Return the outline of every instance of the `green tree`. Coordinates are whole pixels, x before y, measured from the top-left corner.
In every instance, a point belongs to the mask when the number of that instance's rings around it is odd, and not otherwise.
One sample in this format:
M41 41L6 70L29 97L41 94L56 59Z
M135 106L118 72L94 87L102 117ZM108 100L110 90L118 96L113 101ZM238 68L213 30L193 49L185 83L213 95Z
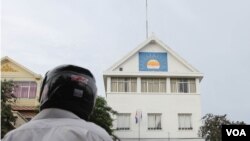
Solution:
M96 102L94 110L91 116L90 117L90 121L95 123L103 128L112 136L113 136L113 138L117 139L117 138L113 133L112 126L113 126L112 124L113 120L111 116L113 114L117 114L117 112L112 109L112 108L108 106L106 100L102 97L98 96Z
M199 134L199 136L205 138L206 140L207 141L221 141L221 125L242 125L246 124L242 121L236 121L236 122L228 120L226 116L228 115L224 114L226 115L214 115L210 113L208 114L206 114L202 119L204 125L200 127Z
M5 81L1 81L1 138L3 138L5 134L14 128L11 123L11 122L15 122L15 118L12 112L11 111L11 103L15 102L15 100L13 102L13 98L15 99L15 96L13 94L14 88L15 86L13 82L12 81L8 81L4 80Z

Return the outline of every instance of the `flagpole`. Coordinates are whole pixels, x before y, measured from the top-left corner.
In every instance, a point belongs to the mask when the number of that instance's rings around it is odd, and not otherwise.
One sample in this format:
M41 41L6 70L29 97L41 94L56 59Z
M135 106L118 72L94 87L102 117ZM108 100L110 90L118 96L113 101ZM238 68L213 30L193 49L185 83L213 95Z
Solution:
M147 0L146 1L146 40L148 37L148 7Z
M140 119L138 125L139 126L138 131L138 138L139 136L138 140L140 141Z
M135 116L136 124L138 123L138 141L140 141L140 123L142 118L142 114L141 110L138 110L137 108Z

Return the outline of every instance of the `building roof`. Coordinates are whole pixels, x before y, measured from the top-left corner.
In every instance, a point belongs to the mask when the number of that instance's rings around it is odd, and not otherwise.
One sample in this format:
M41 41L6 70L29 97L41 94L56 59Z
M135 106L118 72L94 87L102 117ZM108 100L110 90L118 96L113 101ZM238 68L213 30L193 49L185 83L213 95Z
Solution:
M3 62L8 61L23 69L25 71L33 76L37 79L41 79L43 77L39 74L35 73L29 69L22 65L18 63L9 57L7 56L3 57L1 59L1 65L3 65ZM15 73L15 70L9 66L5 66L5 68L3 68L4 66L1 67L1 71L2 73L3 69L10 70L10 71L14 71Z
M166 52L172 56L177 60L183 65L189 69L193 73L197 74L198 77L202 77L203 75L194 67L190 64L184 59L181 57L169 47L166 45L154 35L152 35L137 47L133 50L130 52L116 63L113 65L108 69L104 72L104 75L110 75L111 73L111 72L115 74L114 70L118 68L121 65L128 60L137 53L149 44L151 43L155 43L159 45L159 46L165 50L166 50ZM185 75L187 74L182 74ZM171 74L170 72L169 74Z

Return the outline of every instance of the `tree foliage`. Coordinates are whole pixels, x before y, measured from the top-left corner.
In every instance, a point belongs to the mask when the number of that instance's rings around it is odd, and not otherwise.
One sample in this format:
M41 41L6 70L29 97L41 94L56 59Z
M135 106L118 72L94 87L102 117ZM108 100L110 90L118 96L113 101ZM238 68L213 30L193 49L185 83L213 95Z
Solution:
M226 115L214 115L210 113L208 114L206 114L202 119L204 125L200 127L199 134L199 136L205 138L206 140L207 141L221 141L221 129L222 125L242 125L246 124L242 121L238 121L234 122L235 121L230 121L226 116L228 115L224 114Z
M108 106L106 100L102 97L98 96L96 102L94 110L91 116L90 117L90 121L95 123L105 129L109 134L115 138L117 138L113 133L112 126L113 126L112 124L113 120L111 116L113 114L117 114L117 112L112 109L112 108Z
M15 121L15 118L12 112L11 111L11 106L10 104L14 102L16 102L12 99L16 97L13 94L13 93L15 86L13 82L12 81L8 81L4 80L5 81L1 81L1 138L8 132L13 129L13 127L11 123Z

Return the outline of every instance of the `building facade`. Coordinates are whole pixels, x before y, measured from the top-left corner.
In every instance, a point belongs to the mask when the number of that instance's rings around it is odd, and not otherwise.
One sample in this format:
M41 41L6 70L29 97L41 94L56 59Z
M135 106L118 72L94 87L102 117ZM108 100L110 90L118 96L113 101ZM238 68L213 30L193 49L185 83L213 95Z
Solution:
M205 139L198 137L198 131L201 124L201 112L200 83L204 75L188 63L160 40L154 36L151 36L145 41L123 58L103 73L106 94L108 104L119 113L114 116L114 124L115 134L123 141L174 141L202 141Z
M27 122L33 117L37 114L39 104L38 97L39 99L40 85L42 80L42 76L33 72L22 65L18 63L12 59L6 56L1 59L1 81L13 81L15 85L14 94L16 98L16 102L12 104L12 108L15 118L16 116L16 122L12 124L16 127L17 127Z

